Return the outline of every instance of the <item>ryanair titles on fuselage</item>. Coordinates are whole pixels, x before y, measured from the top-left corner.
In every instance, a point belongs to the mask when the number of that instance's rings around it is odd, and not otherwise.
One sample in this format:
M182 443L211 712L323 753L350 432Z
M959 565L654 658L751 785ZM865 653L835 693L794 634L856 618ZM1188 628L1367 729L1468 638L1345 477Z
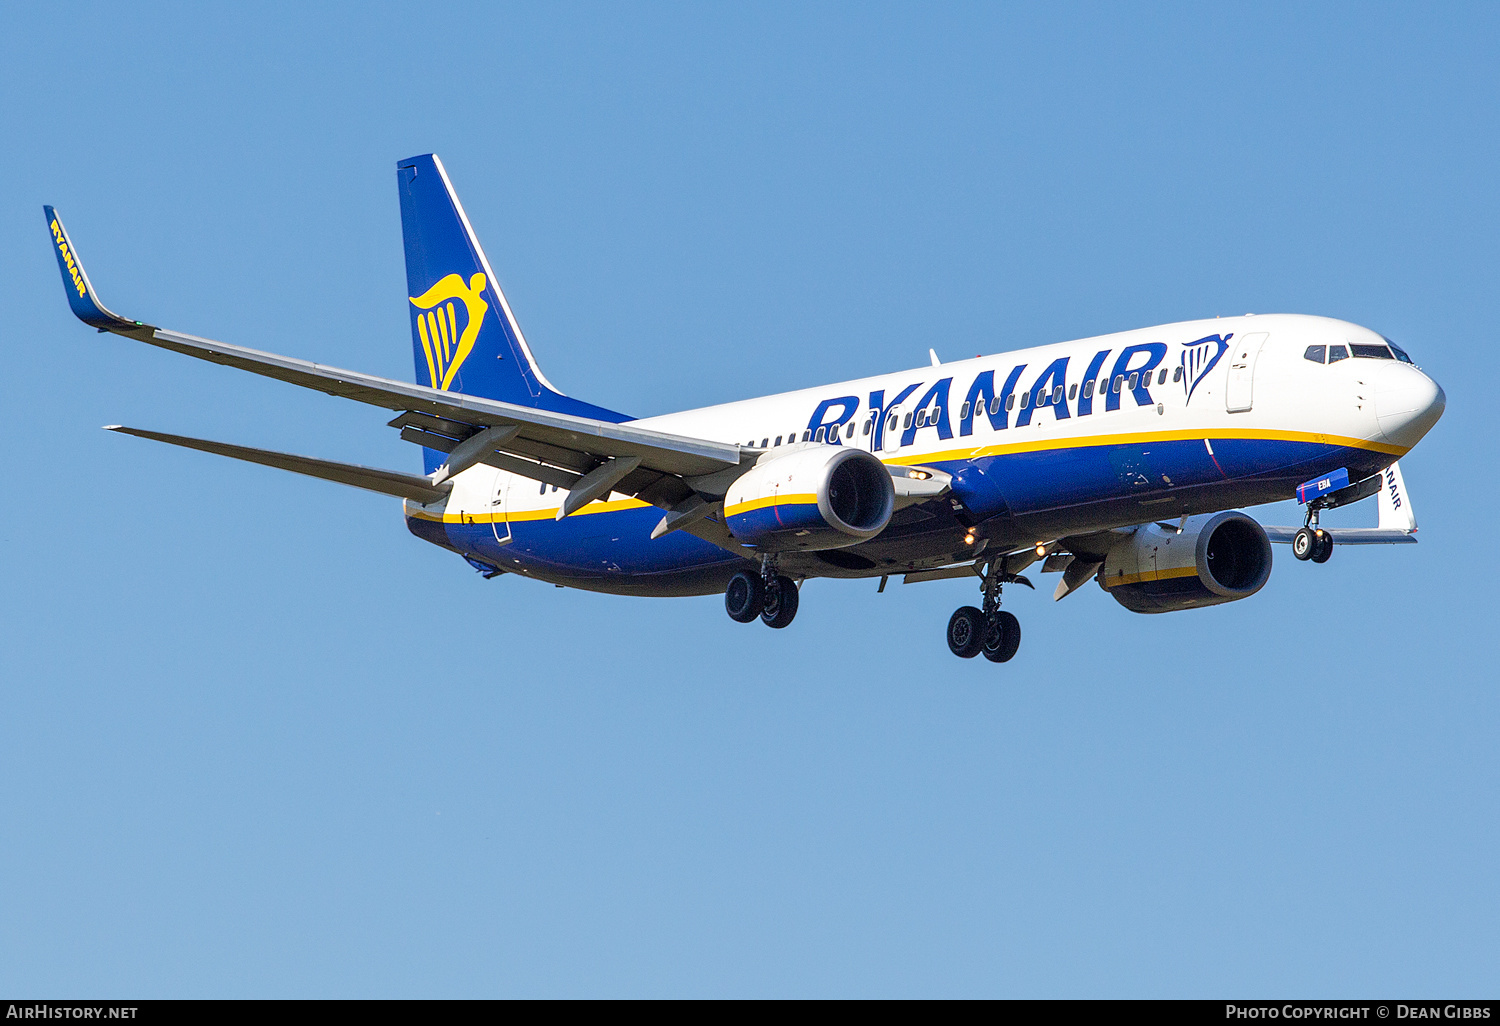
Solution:
M1170 353L1167 343L1149 342L1124 346L1104 373L1113 348L1094 352L1081 378L1069 382L1070 355L1059 356L1042 368L1029 368L1025 362L1013 366L997 388L997 370L980 370L967 386L955 417L953 412L954 376L943 377L929 385L913 403L906 402L924 386L921 380L887 396L884 388L870 392L861 430L872 450L884 448L888 435L899 431L899 447L911 446L920 430L931 427L943 441L955 438L954 420L960 437L972 435L979 416L987 418L992 431L1025 426L1045 408L1058 420L1091 416L1098 401L1107 412L1120 409L1123 396L1128 393L1138 407L1155 404L1150 388L1165 386L1170 372L1172 383L1181 387L1187 402L1226 352L1232 334L1213 334L1183 344L1174 368L1163 367ZM823 399L815 407L800 440L838 443L852 435L848 426L865 406L856 394Z

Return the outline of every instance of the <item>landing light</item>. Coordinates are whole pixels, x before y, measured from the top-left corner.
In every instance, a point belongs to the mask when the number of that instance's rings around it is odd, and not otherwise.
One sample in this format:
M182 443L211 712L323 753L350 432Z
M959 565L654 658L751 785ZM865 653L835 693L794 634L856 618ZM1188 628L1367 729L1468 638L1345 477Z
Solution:
M1046 545L1043 543L1038 543L1035 547L1036 554L1039 558L1046 556Z

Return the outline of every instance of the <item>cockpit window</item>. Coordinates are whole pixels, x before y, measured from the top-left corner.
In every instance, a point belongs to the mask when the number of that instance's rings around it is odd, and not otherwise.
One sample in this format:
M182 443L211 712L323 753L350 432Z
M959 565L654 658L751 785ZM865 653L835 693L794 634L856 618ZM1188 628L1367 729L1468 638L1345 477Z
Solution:
M1414 364L1414 362L1405 351L1395 344L1387 340L1391 350L1394 354L1397 360L1404 363Z
M1333 363L1348 358L1349 354L1347 348L1343 345L1334 345L1329 347L1329 356L1328 363Z
M1351 343L1352 355L1357 358L1393 359L1390 349L1384 345L1362 344Z
M1327 346L1323 345L1313 345L1307 347L1304 354L1304 358L1309 361L1321 364L1325 363L1326 353Z

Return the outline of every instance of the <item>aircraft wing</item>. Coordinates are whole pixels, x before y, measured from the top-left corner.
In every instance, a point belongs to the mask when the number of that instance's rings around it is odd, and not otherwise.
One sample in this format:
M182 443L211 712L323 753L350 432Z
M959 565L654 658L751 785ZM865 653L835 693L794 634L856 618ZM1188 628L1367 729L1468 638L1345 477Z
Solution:
M671 510L701 494L721 497L730 480L752 464L759 454L734 445L584 417L555 413L351 371L168 330L117 315L100 302L53 207L45 206L45 212L71 308L79 319L103 332L110 332L189 356L401 413L389 424L400 429L404 439L451 454L449 466L438 472L435 484L480 462L567 489L582 484L580 495L603 486L603 495L614 489ZM451 457L457 450L464 466Z
M1381 473L1351 486L1347 490L1354 499L1376 493L1378 506L1378 526L1373 528L1321 528L1333 537L1336 545L1416 544L1417 520L1397 462ZM1269 540L1276 543L1290 543L1299 528L1287 526L1263 526Z
M1338 546L1353 545L1416 543L1418 540L1413 533L1399 530L1388 530L1377 528L1322 528L1322 530L1331 535ZM1263 526L1269 540L1274 543L1290 544L1298 528L1285 526Z

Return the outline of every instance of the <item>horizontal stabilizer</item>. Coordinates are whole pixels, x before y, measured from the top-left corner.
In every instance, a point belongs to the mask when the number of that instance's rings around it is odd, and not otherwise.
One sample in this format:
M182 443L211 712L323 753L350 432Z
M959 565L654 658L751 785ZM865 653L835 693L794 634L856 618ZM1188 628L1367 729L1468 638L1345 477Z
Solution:
M437 501L447 494L452 485L436 487L425 477L218 442L112 425L105 429L281 469L424 503Z

